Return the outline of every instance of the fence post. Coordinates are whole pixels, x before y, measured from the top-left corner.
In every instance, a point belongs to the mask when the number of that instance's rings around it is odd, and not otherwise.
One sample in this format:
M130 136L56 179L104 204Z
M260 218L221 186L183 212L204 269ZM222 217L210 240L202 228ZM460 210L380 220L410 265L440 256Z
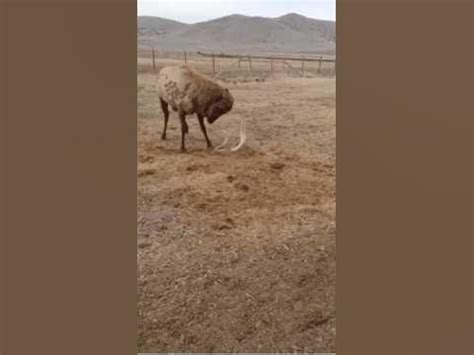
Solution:
M273 79L274 74L273 59L271 59L270 63L271 69L271 73Z
M212 66L213 74L215 74L215 56L213 52L212 59Z
M322 57L322 56L319 57L318 73L319 75L321 72Z
M303 58L302 63L302 77L304 77L305 73L305 62Z
M185 65L187 62L187 53L188 52L184 51L184 59Z
M152 52L153 66L153 71L156 72L156 68L155 57L155 50L156 49L152 48Z
M248 57L249 65L249 72L253 71L252 70L252 61L250 56Z

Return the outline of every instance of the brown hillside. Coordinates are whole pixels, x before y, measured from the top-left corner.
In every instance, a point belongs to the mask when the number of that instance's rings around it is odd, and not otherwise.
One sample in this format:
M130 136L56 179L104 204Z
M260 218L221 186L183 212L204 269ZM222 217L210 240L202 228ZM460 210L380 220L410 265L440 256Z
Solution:
M189 25L161 18L147 17L138 17L138 46L143 47L155 47L163 50L216 51L256 53L275 53L279 52L294 53L335 53L335 22L312 19L298 14L290 14L276 18L254 17L239 15L232 15L204 22Z

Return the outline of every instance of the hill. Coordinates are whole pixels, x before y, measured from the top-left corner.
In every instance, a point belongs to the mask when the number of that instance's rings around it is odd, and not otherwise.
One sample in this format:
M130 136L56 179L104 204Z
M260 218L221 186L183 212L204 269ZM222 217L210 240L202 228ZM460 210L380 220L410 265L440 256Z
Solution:
M157 17L146 16L138 17L138 24L137 28L139 37L142 36L157 36L164 35L175 32L185 29L188 25L180 22L163 18Z
M232 15L194 24L186 24L158 17L138 17L138 47L155 47L163 50L214 51L220 52L271 53L299 53L303 54L324 53L335 54L335 22L315 19L292 13L277 18L255 17L240 15Z

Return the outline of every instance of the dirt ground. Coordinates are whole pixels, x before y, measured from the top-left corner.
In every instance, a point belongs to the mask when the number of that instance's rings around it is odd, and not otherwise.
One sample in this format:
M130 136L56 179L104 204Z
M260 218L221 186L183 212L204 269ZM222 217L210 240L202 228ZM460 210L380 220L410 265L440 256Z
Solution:
M227 134L231 139L231 145L238 142L240 116L245 118L248 136L247 143L241 151L220 153L207 150L205 141L195 117L188 117L187 153L180 153L180 131L176 112L171 113L166 142L160 139L163 119L155 89L155 78L151 73L138 71L138 249L138 352L272 352L278 351L335 352L335 192L335 77L292 78L282 77L262 82L225 83L235 98L234 109L208 128L213 145L221 143Z

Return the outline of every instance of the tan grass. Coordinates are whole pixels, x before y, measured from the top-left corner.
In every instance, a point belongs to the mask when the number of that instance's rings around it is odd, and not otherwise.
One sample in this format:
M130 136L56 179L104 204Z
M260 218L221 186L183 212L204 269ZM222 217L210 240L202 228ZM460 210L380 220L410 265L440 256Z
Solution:
M138 216L139 220L138 277L138 331L140 352L175 351L209 352L214 351L335 351L335 130L335 79L326 77L304 78L283 78L262 82L226 83L235 98L235 108L209 128L210 138L214 144L221 143L224 134L237 139L240 116L246 119L248 140L241 152L221 154L209 152L195 117L189 117L188 154L179 153L180 130L176 113L172 112L169 123L168 140L160 141L163 119L154 87L154 76L149 73L138 74Z

